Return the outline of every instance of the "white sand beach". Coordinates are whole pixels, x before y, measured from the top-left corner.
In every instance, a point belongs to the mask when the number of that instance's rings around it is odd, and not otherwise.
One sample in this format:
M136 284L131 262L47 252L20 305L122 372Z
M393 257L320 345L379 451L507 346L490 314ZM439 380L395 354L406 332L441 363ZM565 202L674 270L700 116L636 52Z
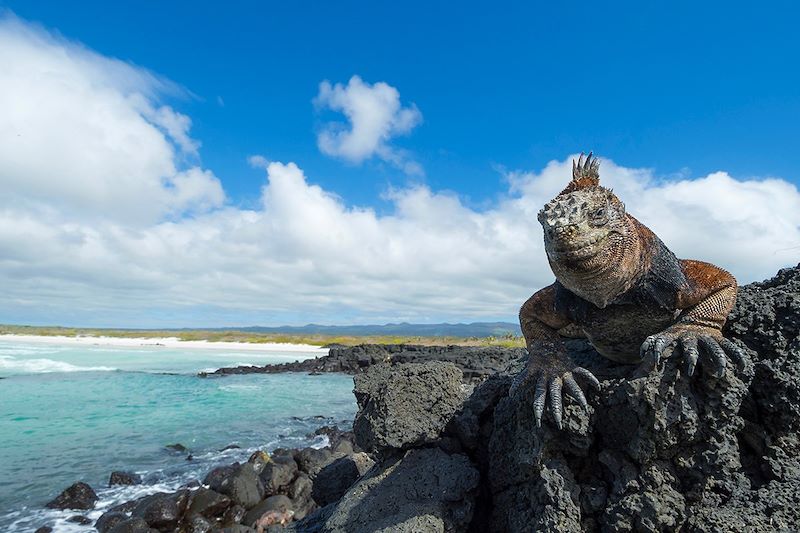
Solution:
M319 355L324 355L328 353L328 349L306 344L276 343L217 342L203 341L184 341L175 337L153 338L134 338L91 336L46 336L5 334L0 336L0 341L6 340L12 342L38 343L42 344L108 346L134 348L151 348L155 347L244 351L261 352L294 352Z

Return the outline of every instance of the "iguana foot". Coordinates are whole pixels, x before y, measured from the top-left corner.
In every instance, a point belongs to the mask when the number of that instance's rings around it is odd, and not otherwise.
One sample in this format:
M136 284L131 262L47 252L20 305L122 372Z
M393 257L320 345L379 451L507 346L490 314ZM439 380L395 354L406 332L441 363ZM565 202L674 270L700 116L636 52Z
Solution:
M587 369L577 366L572 366L568 356L562 353L555 355L551 352L533 353L529 351L530 355L526 367L514 378L510 390L510 394L515 394L521 387L535 381L534 398L534 414L537 427L541 427L541 420L547 401L548 393L550 398L550 410L558 428L562 429L562 422L563 404L562 393L565 392L575 399L586 410L588 406L586 398L575 378L579 377L584 379L596 389L600 390L600 384L596 377Z
M666 349L671 346L680 346L686 362L686 372L688 376L693 376L699 357L698 347L703 348L703 352L707 357L702 358L702 364L713 376L718 378L724 375L728 357L732 358L740 368L744 367L748 358L742 349L729 339L725 338L719 330L711 327L686 324L676 324L658 334L649 336L643 343L640 349L640 354L643 360L648 357L654 359L654 365L658 364Z

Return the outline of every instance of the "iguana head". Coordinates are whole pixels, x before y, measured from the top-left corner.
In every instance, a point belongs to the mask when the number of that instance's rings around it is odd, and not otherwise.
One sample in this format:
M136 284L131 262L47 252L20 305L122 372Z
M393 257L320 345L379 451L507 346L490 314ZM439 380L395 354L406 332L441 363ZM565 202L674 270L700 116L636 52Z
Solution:
M539 212L538 220L543 225L545 247L551 267L559 280L569 289L599 305L610 295L598 296L591 293L598 287L589 285L587 280L594 280L613 269L623 269L630 263L630 248L635 230L626 215L625 206L610 189L599 186L599 161L590 154L586 158L582 153L577 163L573 160L573 176L568 186Z

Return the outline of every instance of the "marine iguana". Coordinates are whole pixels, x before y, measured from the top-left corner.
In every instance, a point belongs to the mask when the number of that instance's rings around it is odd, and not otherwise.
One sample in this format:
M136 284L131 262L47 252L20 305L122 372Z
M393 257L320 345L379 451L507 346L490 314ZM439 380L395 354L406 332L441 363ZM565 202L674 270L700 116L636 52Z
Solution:
M548 394L552 417L561 429L563 390L586 409L586 398L575 378L581 378L599 390L599 381L589 370L575 365L570 358L558 330L570 326L579 328L600 354L615 362L636 363L648 358L658 364L660 357L669 355L668 347L679 347L686 361L685 373L692 377L699 358L706 371L715 377L723 376L729 356L739 364L744 364L745 354L737 345L722 336L721 329L736 300L737 282L729 272L706 262L677 258L653 232L628 213L617 195L599 184L599 161L590 153L573 162L572 179L565 189L544 206L537 217L544 230L545 248L550 266L556 277L555 283L538 291L521 306L519 319L529 354L527 366L514 379L511 388L512 395L524 386L535 383L533 404L536 424L540 426Z

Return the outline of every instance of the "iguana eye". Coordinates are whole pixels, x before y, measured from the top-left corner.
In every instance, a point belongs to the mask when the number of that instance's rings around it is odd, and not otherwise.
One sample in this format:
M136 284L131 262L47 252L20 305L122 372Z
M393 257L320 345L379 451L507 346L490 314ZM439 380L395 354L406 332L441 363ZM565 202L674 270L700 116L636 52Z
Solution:
M599 218L605 215L605 208L603 208L601 207L594 212L593 217L595 218Z

